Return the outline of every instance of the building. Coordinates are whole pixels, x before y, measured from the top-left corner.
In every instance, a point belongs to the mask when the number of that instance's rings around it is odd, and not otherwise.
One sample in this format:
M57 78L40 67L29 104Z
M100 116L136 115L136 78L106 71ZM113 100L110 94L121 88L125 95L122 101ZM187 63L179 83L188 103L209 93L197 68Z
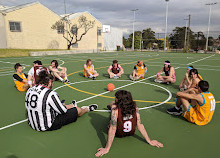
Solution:
M123 48L123 31L121 29L117 28L111 27L110 31L105 33L104 34L104 50L107 51L113 51L117 50L117 47Z
M38 2L31 3L17 6L10 7L0 6L0 48L26 49L67 49L67 41L63 38L63 34L56 30L51 29L52 25L56 23L55 22L60 20L64 16L60 16L55 13L40 3ZM103 49L104 45L104 35L101 30L103 24L88 12L80 12L82 13L69 14L67 15L73 24L78 24L78 19L81 15L85 16L89 20L94 20L95 24L93 28L89 30L87 34L83 37L81 41L71 47L71 49L84 50L92 50Z

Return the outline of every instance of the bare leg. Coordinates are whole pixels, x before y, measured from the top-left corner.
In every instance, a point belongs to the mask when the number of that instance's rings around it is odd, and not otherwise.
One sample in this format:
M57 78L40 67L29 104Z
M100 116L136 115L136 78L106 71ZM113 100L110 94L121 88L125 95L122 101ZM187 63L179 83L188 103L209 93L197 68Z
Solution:
M116 75L114 73L110 72L109 74L110 78L112 78Z
M122 73L123 75L124 73L125 72L121 71L116 75L119 77L121 77Z
M188 100L184 98L180 98L182 104L185 111L187 111L190 105L189 101Z
M88 112L89 112L89 109L88 108L84 108L76 107L78 112L78 115L79 117L83 115Z
M25 84L24 86L23 84L23 88L26 92L27 90L30 86L28 84Z
M96 71L93 75L94 77L98 77L99 75Z
M60 79L62 77L56 72L52 72L51 74L57 78Z
M176 104L176 105L179 109L182 103L180 97L177 97Z

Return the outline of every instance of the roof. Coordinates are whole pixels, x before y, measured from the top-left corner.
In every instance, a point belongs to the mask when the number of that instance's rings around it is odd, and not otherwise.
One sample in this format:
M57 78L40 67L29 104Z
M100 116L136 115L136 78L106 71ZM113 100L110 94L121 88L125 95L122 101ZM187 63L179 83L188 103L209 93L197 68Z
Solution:
M0 6L0 12L5 13L11 12L16 10L24 8L32 5L39 4L39 2L31 2L33 3L28 3L21 5L9 7L7 6Z
M69 20L75 19L75 18L79 17L84 14L88 14L95 18L96 20L100 22L101 23L98 19L96 19L92 14L87 11L83 12L80 12L68 14L59 15L62 17L68 17Z

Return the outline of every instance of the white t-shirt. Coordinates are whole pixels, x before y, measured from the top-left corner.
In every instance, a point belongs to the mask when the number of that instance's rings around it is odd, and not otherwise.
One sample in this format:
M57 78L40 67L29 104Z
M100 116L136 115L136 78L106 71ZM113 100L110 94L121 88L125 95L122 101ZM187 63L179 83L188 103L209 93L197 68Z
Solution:
M34 76L34 67L33 67L29 70L28 75L33 76Z

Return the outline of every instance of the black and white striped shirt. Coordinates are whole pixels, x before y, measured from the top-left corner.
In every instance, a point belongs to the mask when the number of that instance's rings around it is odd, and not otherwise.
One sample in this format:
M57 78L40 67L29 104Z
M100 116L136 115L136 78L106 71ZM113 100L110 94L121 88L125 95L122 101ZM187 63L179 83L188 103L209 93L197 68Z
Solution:
M27 110L28 116L28 121L30 125L34 130L41 131L45 131L51 127L57 115L66 113L67 111L66 107L62 104L58 97L57 93L46 87L39 85L37 85L30 88L29 89L26 94L25 101L25 105Z

